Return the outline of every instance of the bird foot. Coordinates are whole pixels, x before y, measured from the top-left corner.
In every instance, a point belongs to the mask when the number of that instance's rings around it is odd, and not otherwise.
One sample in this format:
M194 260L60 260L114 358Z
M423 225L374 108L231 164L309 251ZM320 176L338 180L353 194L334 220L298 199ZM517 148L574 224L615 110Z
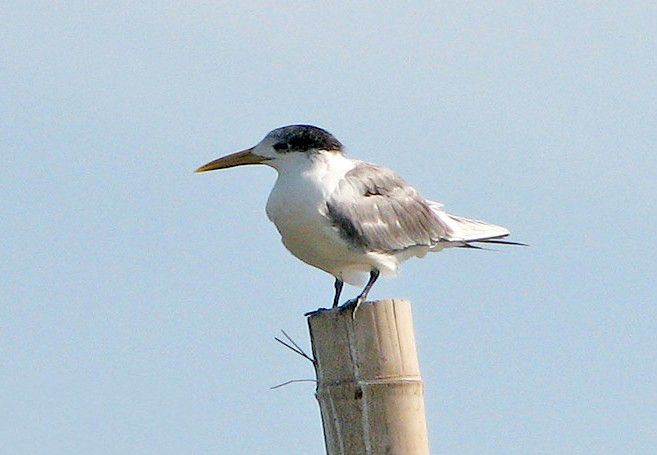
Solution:
M365 300L359 297L359 298L350 299L337 308L339 308L339 313L343 313L348 311L352 311L352 318L355 319L356 314L359 307L363 302Z
M355 318L356 313L360 305L363 303L364 299L360 298L354 298L348 300L340 306L329 308L319 308L315 310L305 313L304 316L308 317L313 316L326 311L330 311L336 308L338 309L338 313L341 314L345 312L352 311L352 318Z
M341 312L348 311L356 307L359 303L357 298L353 298L348 300L344 303L342 305L338 306L339 311Z
M304 313L304 316L308 317L309 316L313 316L322 312L326 311L330 311L330 309L328 308L318 308L318 309Z

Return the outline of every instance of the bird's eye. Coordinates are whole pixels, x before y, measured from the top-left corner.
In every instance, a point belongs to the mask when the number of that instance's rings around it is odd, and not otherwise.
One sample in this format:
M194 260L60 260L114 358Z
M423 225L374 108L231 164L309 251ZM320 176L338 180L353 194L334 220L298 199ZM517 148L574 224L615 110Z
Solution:
M288 144L284 142L280 142L273 145L273 148L278 151L287 150L288 148Z

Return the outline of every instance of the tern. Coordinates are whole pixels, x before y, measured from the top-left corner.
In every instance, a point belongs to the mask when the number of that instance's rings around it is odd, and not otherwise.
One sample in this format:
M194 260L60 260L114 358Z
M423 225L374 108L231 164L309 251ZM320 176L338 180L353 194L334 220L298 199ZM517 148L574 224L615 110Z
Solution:
M216 159L198 168L197 173L244 165L263 164L275 169L279 173L266 205L267 216L274 223L286 248L298 259L335 277L333 307L338 307L344 282L359 287L369 273L369 279L359 295L345 304L356 308L364 301L379 275L395 276L403 260L452 247L482 249L477 244L524 244L502 240L511 233L505 227L449 214L440 203L424 198L391 169L347 157L343 146L329 131L310 125L291 125L272 130L254 147Z

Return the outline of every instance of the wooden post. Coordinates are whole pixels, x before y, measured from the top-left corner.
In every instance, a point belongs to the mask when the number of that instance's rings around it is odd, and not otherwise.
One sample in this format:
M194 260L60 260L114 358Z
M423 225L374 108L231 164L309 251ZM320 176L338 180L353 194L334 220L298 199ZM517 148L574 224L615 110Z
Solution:
M327 451L327 455L428 455L429 451L424 407L423 388L416 351L410 303L404 300L384 300L360 305L354 319L351 310L341 312L337 309L320 311L310 315L308 320L317 378L316 396L319 402Z

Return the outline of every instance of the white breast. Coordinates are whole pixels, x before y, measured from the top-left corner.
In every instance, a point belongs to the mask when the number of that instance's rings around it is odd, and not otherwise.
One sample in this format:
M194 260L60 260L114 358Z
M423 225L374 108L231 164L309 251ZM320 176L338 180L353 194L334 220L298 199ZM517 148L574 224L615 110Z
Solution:
M294 256L307 263L323 270L350 283L357 284L361 282L359 274L368 270L371 266L364 255L351 249L331 224L326 215L326 200L346 173L354 167L355 162L337 154L323 154L310 158L303 154L298 154L298 159L291 160L278 168L279 175L267 202L266 211L269 218L276 226L286 247Z

